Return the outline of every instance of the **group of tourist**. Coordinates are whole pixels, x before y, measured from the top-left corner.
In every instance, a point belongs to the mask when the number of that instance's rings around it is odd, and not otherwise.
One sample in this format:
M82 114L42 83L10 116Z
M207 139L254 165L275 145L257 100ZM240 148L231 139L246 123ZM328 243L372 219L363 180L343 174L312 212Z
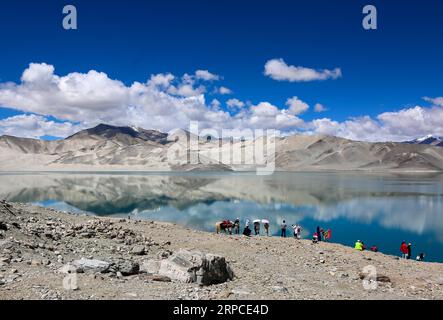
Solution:
M359 240L357 240L354 247L356 250L363 251L367 249L366 246L363 241ZM373 252L378 252L378 247L374 245L370 247L369 250Z
M269 236L270 228L270 224L269 220L265 219L257 219L252 221L252 229L251 226L251 221L248 219L246 219L244 228L242 234L245 236L249 237L253 234L257 236L260 235L261 226L263 225L266 235ZM236 221L225 220L216 224L216 230L218 234L222 230L226 233L240 235L240 217L234 220ZM330 229L324 229L318 226L315 233L314 231L313 242L316 243L320 241L327 241L331 238L332 234ZM293 233L293 237L297 239L301 239L303 229L301 225L297 224L292 224L291 227ZM285 220L283 220L280 226L280 236L286 239L287 235L288 226Z
M259 220L261 219L259 219L252 221L253 225L254 232L255 236L260 235L260 231L261 225L262 223L265 230L266 235L269 236L269 229L270 225L269 220L265 219ZM252 231L250 227L250 220L246 218L245 227L243 231L243 235L250 237L252 233ZM234 223L236 225L235 232L237 234L239 234L240 226L240 220L241 219L237 218Z
M253 222L254 234L256 235L260 235L260 228L261 224L263 224L265 231L266 235L269 236L269 231L270 225L269 220L265 219L261 219L263 220L254 220ZM297 224L294 224L290 227L292 227L293 233L294 238L299 239L301 239L301 234L302 230L303 230L301 226ZM287 232L288 226L285 220L284 219L280 226L280 236L286 238L287 236ZM245 225L244 232L243 230L243 235L248 236L250 236L252 232L250 228L250 223L249 219L247 219ZM239 223L239 218L238 220L237 218L235 223Z
M412 244L410 243L406 244L406 240L401 243L400 250L402 259L411 259L412 255ZM356 241L354 248L357 250L362 251L366 250L366 247L363 241L359 240ZM416 258L417 261L424 261L425 256L424 253L420 253ZM378 247L376 246L371 246L369 251L378 252Z
M253 231L251 229L251 223L249 219L246 219L243 231L243 235L249 238L254 230L254 235L260 235L260 229L262 224L268 237L269 235L269 220L265 219L252 220L252 224ZM232 235L233 231L236 235L240 235L240 218L235 219L235 221L225 220L216 224L217 233L224 231ZM328 241L331 239L332 235L331 229L324 229L318 226L312 238L312 243L317 243L321 241ZM406 241L402 241L400 248L401 256L404 259L411 259L412 255L412 244L410 243L406 244ZM293 233L294 239L301 239L302 235L301 234L303 229L299 224L294 224L291 226ZM286 239L288 226L285 219L280 226L280 236ZM363 251L367 250L365 243L358 239L354 246L355 249L359 251ZM420 253L416 258L417 261L424 261L425 257L424 253ZM374 245L368 249L373 252L378 252L378 247Z
M266 219L257 219L252 221L252 230L250 220L246 219L244 228L242 234L245 236L250 237L254 231L255 236L261 235L260 234L261 225L263 225L266 235L269 236L270 228L270 222ZM237 218L235 221L225 220L216 224L216 230L218 234L221 231L231 234L235 233L236 235L240 235L240 218ZM323 241L328 241L331 239L332 235L331 229L324 229L319 226L318 225L313 235L312 241L314 244ZM403 241L400 247L401 257L405 259L411 259L412 255L412 244ZM294 224L291 226L294 238L301 239L301 234L303 229L299 224ZM285 220L283 220L280 226L280 236L286 239L288 226ZM363 241L357 239L354 248L359 251L365 251L367 248ZM425 256L424 253L420 253L416 258L417 261L424 261ZM373 252L378 252L378 247L374 245L368 249Z
M406 244L406 241L403 241L400 247L401 257L405 259L411 259L412 255L412 244L410 243ZM420 253L416 258L417 261L424 261L425 256L424 253Z
M299 239L301 239L301 233L303 229L302 229L301 225L295 224L294 223L291 227L293 231L293 234L294 238ZM285 220L284 219L280 226L280 236L286 238L287 234L287 230L288 226Z
M316 232L314 232L312 240L313 243L317 243L321 241L325 241L326 242L330 240L332 236L332 232L331 229L326 230L318 226L317 225Z

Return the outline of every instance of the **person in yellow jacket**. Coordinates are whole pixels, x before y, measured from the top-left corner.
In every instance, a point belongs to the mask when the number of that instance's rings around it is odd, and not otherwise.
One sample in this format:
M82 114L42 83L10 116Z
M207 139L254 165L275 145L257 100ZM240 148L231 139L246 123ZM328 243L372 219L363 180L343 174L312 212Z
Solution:
M355 244L355 249L361 251L363 251L363 244L359 239Z

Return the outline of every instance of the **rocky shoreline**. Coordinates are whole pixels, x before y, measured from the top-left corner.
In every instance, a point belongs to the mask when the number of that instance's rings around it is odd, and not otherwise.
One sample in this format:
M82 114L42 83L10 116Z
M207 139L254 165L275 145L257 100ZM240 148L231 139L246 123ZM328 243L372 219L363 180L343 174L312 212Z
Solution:
M0 201L0 299L43 299L48 300L71 299L245 299L443 299L443 264L418 262L372 252L360 252L338 244L322 243L315 245L307 240L283 239L272 237L256 237L250 238L212 234L188 229L174 224L77 215L24 204Z

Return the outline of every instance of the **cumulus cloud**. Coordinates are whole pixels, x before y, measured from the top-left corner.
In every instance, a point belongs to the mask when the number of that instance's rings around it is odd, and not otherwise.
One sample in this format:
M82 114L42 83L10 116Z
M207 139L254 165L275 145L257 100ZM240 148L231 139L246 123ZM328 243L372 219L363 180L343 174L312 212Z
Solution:
M177 87L173 86L170 86L167 91L170 94L179 96L184 97L193 97L198 96L206 92L206 88L203 86L199 86L198 88L194 88L192 84L182 84Z
M321 80L336 79L341 77L342 73L340 67L333 70L317 70L305 67L288 65L283 59L273 59L266 62L265 67L265 75L270 77L275 80L281 81L300 82L316 81Z
M227 100L226 105L231 109L240 109L244 107L245 107L245 103L235 98Z
M443 108L436 106L428 108L419 106L414 107L392 112L387 112L380 114L374 119L368 116L364 116L350 119L342 122L335 121L328 118L316 119L306 125L311 129L307 132L319 134L333 135L353 140L372 141L394 141L398 142L412 140L416 138L431 134L435 136L443 136Z
M286 101L286 105L289 107L288 112L294 115L299 115L305 112L309 109L309 105L298 98L299 97L293 96L295 97L290 98Z
M434 105L439 106L443 106L443 97L429 98L431 97L424 97L423 99L428 102L432 103Z
M150 80L148 82L149 85L157 86L162 88L166 88L170 87L172 82L175 78L175 76L170 73L164 74L165 73L160 73L162 74L152 75Z
M280 130L284 130L286 129L300 127L304 125L304 121L288 111L288 109L280 109L274 105L268 102L261 102L256 105L252 105L249 109L246 118L250 128L272 128Z
M155 74L145 83L135 82L129 86L118 80L109 78L107 74L93 70L86 73L72 73L62 76L55 74L55 67L45 64L32 64L24 72L20 83L0 83L0 105L27 113L32 113L34 117L38 115L41 124L47 115L71 123L78 123L83 127L91 127L99 123L105 123L122 126L131 125L167 131L178 128L188 128L190 121L198 121L201 128L277 128L286 128L302 122L286 110L281 110L267 102L243 109L240 114L233 115L221 109L219 100L214 100L208 106L204 93L206 88L202 86L195 87L195 76L185 74L181 79L171 74ZM57 135L72 133L68 130L61 131L59 123L48 122L48 126L58 128ZM245 106L243 102L236 101L237 106ZM11 132L13 126L9 124L7 132ZM20 126L10 118L8 123L15 123ZM40 131L36 130L35 136L40 135Z
M29 138L39 138L43 136L64 137L71 135L82 129L81 126L72 124L69 122L56 122L47 120L45 117L36 115L26 115L24 114L0 120L0 135L10 135Z
M218 93L222 95L227 95L232 94L232 90L226 87L221 86L223 87L218 88Z
M73 72L62 76L56 74L53 66L46 64L31 64L24 72L19 83L0 83L0 106L19 110L25 114L0 120L0 134L5 134L29 137L52 136L65 137L79 130L102 123L122 126L133 125L166 132L178 128L188 129L190 121L199 121L199 128L230 129L255 128L264 129L278 129L285 133L329 134L355 140L378 141L404 141L431 134L443 137L443 110L439 98L425 98L433 105L429 107L418 106L380 114L374 117L365 116L348 119L340 122L329 118L316 119L307 122L298 117L310 107L296 96L287 100L286 107L282 108L266 101L256 104L243 102L237 99L230 99L226 102L229 112L221 108L221 102L215 98L207 104L205 96L206 88L198 85L195 75L185 75L180 78L168 73L153 75L145 83L137 82L127 85L120 81L109 78L107 74L93 70L86 73ZM325 110L316 104L314 111ZM48 120L49 116L53 117L59 121Z
M318 103L316 105L315 103L314 110L314 111L318 113L325 112L327 110L322 104Z
M214 99L212 100L210 105L212 109L217 110L219 110L221 106L221 102L217 99Z
M24 71L21 80L26 83L47 83L51 81L52 80L52 76L54 72L54 66L44 63L40 64L32 63L28 66L30 67Z
M217 75L212 73L207 70L197 70L195 73L196 78L200 80L209 81L218 81L220 78L221 77Z

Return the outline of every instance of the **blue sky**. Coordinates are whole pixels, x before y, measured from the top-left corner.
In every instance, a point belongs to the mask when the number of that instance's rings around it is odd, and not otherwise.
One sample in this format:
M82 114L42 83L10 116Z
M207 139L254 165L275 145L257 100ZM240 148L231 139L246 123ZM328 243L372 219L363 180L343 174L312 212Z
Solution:
M174 126L184 126L188 120L200 120L208 128L217 116L218 122L241 127L268 124L284 131L324 133L362 140L399 140L424 134L443 135L443 41L443 4L438 1L360 1L356 0L332 1L159 1L70 1L78 9L78 30L67 31L62 28L62 9L66 2L53 0L41 2L17 1L2 4L0 23L2 34L0 57L0 133L35 137L56 135L63 136L76 130L94 124L94 120L122 125L124 120L129 125L151 126L160 130L168 130ZM27 87L20 79L30 63L45 63L55 68L51 75L62 77L75 73L86 75L91 70L105 73L108 79L118 80L128 89L136 82L146 84L153 74L175 75L175 88L179 89L184 73L193 76L191 86L204 96L204 104L200 99L193 112L198 116L182 113L183 107L179 99L190 98L189 91L184 98L177 90L162 88L172 98L154 106L153 98L124 100L121 94L107 91L108 101L89 93L100 80L85 78L89 90L82 90L75 86L62 92L54 93L40 83L39 89ZM280 81L264 74L265 64L272 59L284 61L287 67L302 67L319 71L340 69L341 76L324 80L304 81ZM369 31L362 28L362 8L368 4L375 5L378 13L378 29ZM71 105L66 106L66 94L75 91L78 114L74 116ZM310 108L291 112L286 100L297 96L296 105L306 104ZM197 70L207 70L219 80L207 81L194 76ZM203 120L200 115L206 112L202 105L209 109L212 99L219 101L219 114L213 110ZM245 104L241 108L231 109L225 103L231 99L237 99ZM284 121L271 121L268 117L282 117L271 106L283 111ZM214 92L222 86L230 89L233 93L221 95ZM315 104L321 104L326 111L315 112ZM41 99L42 92L49 92L51 97ZM128 116L128 107L138 109ZM414 130L410 124L422 121ZM111 106L109 112L104 110L106 102ZM168 104L178 104L167 112ZM24 113L28 118L16 118ZM11 90L9 81L16 84ZM94 97L101 101L90 101ZM145 119L140 121L143 112Z

